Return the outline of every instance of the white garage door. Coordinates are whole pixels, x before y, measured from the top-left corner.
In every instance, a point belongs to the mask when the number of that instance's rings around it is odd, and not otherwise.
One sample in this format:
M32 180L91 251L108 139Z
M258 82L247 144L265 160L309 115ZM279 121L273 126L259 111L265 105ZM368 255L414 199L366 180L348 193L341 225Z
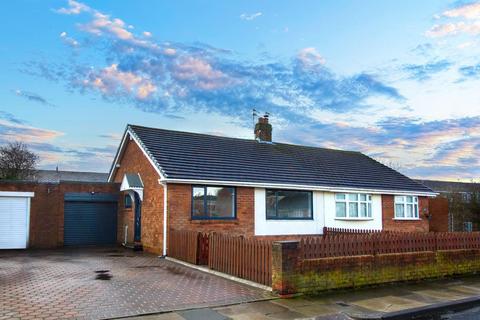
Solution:
M28 244L29 224L30 198L34 193L16 192L0 192L0 249L21 249L26 248Z

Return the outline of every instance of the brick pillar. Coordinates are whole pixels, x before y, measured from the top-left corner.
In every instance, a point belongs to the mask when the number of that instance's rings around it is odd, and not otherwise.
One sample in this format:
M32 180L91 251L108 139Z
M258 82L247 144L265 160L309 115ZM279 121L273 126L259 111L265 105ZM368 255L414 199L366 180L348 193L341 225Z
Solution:
M273 243L272 252L272 287L273 291L281 296L288 296L297 293L296 288L296 279L297 269L300 259L299 255L300 251L299 241L279 241Z

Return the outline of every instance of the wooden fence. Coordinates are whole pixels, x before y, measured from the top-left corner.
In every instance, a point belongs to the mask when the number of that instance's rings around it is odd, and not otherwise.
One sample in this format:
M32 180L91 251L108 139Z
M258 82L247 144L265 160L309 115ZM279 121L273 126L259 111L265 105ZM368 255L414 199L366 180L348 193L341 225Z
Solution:
M195 231L177 230L169 230L168 256L194 264L203 264L214 270L269 286L272 284L272 240L263 240L256 238L213 233L208 234ZM374 232L367 233L364 231L347 233L334 231L333 233L327 233L321 236L302 237L300 241L300 256L304 259L311 259L329 257L365 255L445 250L466 249L480 249L480 232L432 233Z
M202 234L196 231L182 230L170 230L168 236L169 234L168 245L168 255L171 257L188 262L194 264L198 264L199 250L199 237Z
M372 255L386 253L395 253L444 250L467 249L476 249L480 248L480 232L464 233L465 232L451 233L402 233L382 233L360 234L342 234L326 235L322 237L310 237L302 238L300 242L303 258L308 259L339 256Z
M209 268L241 278L253 281L267 286L271 286L272 280L272 241L260 240L253 238L247 238L239 236L234 236L211 233L209 239L209 259L208 264Z

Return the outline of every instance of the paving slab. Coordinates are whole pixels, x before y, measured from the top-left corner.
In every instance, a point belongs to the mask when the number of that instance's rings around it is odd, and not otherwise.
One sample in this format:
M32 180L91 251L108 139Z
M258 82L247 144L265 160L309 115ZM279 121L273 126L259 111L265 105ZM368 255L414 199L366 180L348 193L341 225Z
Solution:
M178 312L178 314L186 320L228 320L232 318L230 318L224 315L220 314L220 313L209 308L204 309L190 310Z
M147 253L135 252L120 248L100 248L96 249L16 251L0 251L0 318L10 319L49 318L102 319L163 312L175 310L217 306L261 300L272 296L268 292L180 265Z

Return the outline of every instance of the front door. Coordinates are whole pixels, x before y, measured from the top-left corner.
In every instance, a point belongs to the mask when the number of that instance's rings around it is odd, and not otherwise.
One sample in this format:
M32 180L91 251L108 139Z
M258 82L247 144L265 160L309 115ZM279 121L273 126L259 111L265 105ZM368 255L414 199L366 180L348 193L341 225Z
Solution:
M134 191L135 211L135 216L134 237L134 241L136 242L140 242L141 240L141 201L139 195L135 192Z

